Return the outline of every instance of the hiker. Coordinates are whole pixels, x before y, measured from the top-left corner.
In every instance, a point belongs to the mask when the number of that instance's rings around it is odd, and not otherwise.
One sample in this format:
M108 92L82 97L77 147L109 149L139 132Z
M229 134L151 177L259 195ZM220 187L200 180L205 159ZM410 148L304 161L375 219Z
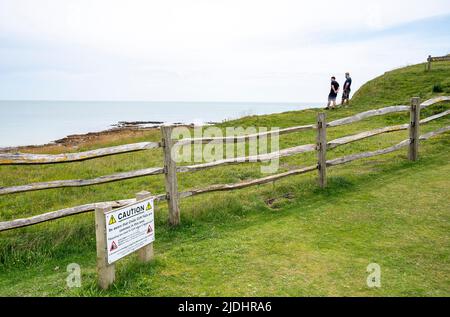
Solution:
M337 82L335 76L331 77L331 89L328 98L328 103L326 108L324 109L334 109L336 106L336 101L337 95L339 91L339 83Z
M344 84L342 98L341 106L349 103L351 88L352 80L349 73L347 72L345 75L346 80Z

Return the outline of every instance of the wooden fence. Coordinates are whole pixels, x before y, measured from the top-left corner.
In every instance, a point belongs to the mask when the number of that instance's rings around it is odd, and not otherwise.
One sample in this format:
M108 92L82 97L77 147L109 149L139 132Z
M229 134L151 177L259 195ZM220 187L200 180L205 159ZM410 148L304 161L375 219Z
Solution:
M188 197L207 193L239 189L251 186L268 183L291 176L318 170L318 184L322 187L326 186L326 174L327 168L344 164L360 159L368 158L393 152L408 146L408 159L414 161L418 159L419 140L425 140L450 130L450 125L432 132L419 136L419 126L450 114L450 109L424 119L420 120L420 110L439 102L450 101L450 97L444 96L431 99L420 104L419 98L412 98L410 105L395 106L363 112L350 117L340 119L327 123L325 113L319 113L315 124L287 128L281 130L234 137L189 138L176 141L171 138L173 127L169 126L161 126L162 142L148 142L111 147L84 152L52 155L42 154L0 153L0 165L53 164L87 160L116 154L162 148L164 152L164 166L108 175L92 179L60 180L8 187L0 187L0 195L10 194L55 188L74 187L79 187L105 183L152 175L164 174L166 193L154 196L156 201L167 201L169 208L169 224L174 225L180 224L180 215L179 200ZM315 144L302 145L266 154L225 159L208 163L186 166L177 166L171 155L172 147L197 143L232 142L245 142L253 138L279 133L280 135L303 131L316 129L317 139ZM202 170L224 165L252 162L263 162L275 159L313 151L317 152L317 164L311 166L261 178L233 184L219 184L200 189L194 189L183 192L178 191L177 173L182 173ZM93 203L62 209L22 219L0 222L0 232L8 230L32 225L64 217L92 211L99 208L118 208L134 203L137 199L127 199L123 200ZM327 150L378 135L402 130L409 130L409 138L397 144L390 147L374 151L355 154L327 161ZM327 129L354 123L371 117L406 111L410 111L411 123L384 127L328 141L326 135Z
M433 57L430 55L428 56L427 61L427 71L429 71L431 70L432 62L446 61L450 61L450 54L449 54L445 56Z

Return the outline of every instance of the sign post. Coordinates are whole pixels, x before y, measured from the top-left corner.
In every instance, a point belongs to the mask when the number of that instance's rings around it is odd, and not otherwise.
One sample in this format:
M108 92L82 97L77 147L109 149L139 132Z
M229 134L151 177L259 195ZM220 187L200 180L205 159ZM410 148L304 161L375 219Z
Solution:
M150 243L138 250L138 256L141 262L147 263L148 262L152 260L154 255L153 247L153 243ZM151 198L151 194L148 192L144 191L139 193L136 196L137 201L145 200ZM152 231L153 241L154 239L154 217L152 217L153 224L152 225ZM154 203L152 199L152 207L153 211L151 212L154 212ZM148 232L148 227L147 230Z
M114 210L109 207L96 209L96 215L97 259L97 266L99 286L103 289L107 289L115 280L115 268L114 263L124 257L136 251L141 262L149 262L153 257L153 242L155 239L154 214L154 200L149 192L141 192L136 195L136 203Z
M105 206L101 206L95 209L96 236L97 256L97 265L98 283L99 287L103 289L107 289L114 282L115 278L115 264L108 264L107 259L106 227L105 218L105 213L110 211L113 208Z

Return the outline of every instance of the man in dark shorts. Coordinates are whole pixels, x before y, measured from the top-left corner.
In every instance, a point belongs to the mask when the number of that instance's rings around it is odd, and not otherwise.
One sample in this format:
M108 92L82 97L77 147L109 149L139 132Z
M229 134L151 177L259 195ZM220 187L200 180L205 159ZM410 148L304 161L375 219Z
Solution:
M342 103L340 104L344 105L349 103L351 88L352 80L349 73L348 72L345 74L346 80L344 84L342 99Z
M336 100L339 90L339 83L337 82L335 76L331 77L331 89L328 98L328 103L326 108L324 109L334 109L336 106Z

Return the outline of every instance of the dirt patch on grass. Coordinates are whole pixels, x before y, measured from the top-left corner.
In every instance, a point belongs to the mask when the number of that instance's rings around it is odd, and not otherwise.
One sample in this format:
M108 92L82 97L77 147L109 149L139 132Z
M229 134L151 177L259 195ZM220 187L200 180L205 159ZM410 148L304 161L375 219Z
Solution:
M265 204L270 208L275 210L280 209L285 205L295 198L294 194L292 193L286 193L280 197L270 198L265 200Z

